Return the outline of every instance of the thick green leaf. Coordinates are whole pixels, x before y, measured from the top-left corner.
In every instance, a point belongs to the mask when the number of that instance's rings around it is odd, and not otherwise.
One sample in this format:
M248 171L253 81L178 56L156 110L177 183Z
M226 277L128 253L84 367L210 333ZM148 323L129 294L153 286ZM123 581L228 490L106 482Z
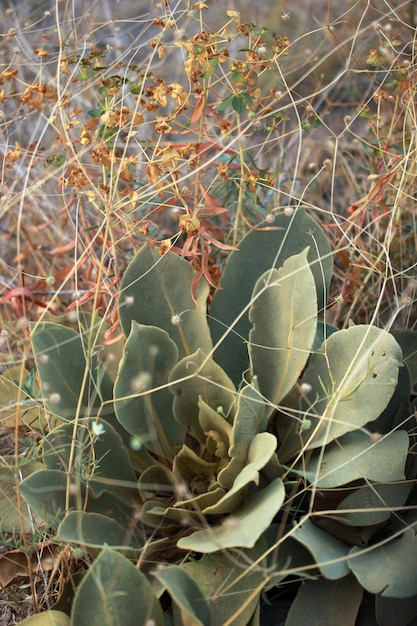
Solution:
M132 518L135 514L134 505L136 499L137 502L137 497L132 499L129 493L128 497L122 488L112 491L103 491L99 497L95 498L89 494L88 499L86 492L83 499L83 503L87 501L85 508L86 512L100 514L112 519L117 522L125 528L131 528L132 522ZM82 484L82 492L84 495L85 487Z
M299 425L291 418L289 432L281 434L282 444L279 457L283 463L299 451L301 433L306 449L321 447L349 432L355 430L376 419L386 407L397 385L399 365L402 359L401 349L393 337L385 331L372 326L360 325L333 333L324 344L320 352L312 354L303 382L310 391L306 391L302 407L305 419L304 423L310 425L299 433ZM283 421L281 428L288 427Z
M378 626L415 626L415 617L417 617L417 595L407 598L394 598L377 595L375 599L376 619L377 617Z
M109 517L95 513L88 513L84 511L71 511L65 517L58 527L55 539L59 541L76 544L83 546L101 548L106 544L116 549L125 549L129 544L130 539L125 528Z
M214 506L226 493L224 489L215 485L218 483L213 483L209 487L209 491L194 496L186 499L177 501L174 506L182 510L191 510L195 511L199 510L204 511L208 507Z
M65 512L67 485L67 476L64 471L54 470L39 470L27 477L20 485L20 491L22 496L39 517L45 521L49 526L57 526L59 522L63 519ZM72 480L70 484L73 494L69 499L69 504L71 508L76 508L76 494L80 492L77 483Z
M282 506L285 496L285 489L282 480L278 478L262 490L250 495L245 503L234 512L232 516L227 517L221 525L197 531L192 535L179 539L177 546L182 549L205 553L210 553L224 549L237 547L252 548Z
M231 626L242 626L247 624L256 608L264 584L265 572L262 567L250 568L250 564L260 559L264 553L266 547L262 538L252 550L240 550L231 555L224 552L217 552L213 554L205 555L198 561L188 561L180 565L199 586L211 609L212 619L211 626L223 626L227 623Z
M161 256L158 250L148 245L144 245L128 266L123 276L119 301L119 316L124 333L128 336L131 329L131 322L134 320L140 324L155 326L166 331L177 345L180 357L191 354L200 348L207 354L211 352L212 344L206 317L206 302L209 291L208 283L202 278L197 284L195 297L198 304L193 300L191 290L196 274L190 263L189 263L173 252L168 252Z
M70 626L70 620L69 616L60 611L52 610L48 611L28 617L20 622L21 625L26 626Z
M69 483L66 472L55 470L41 470L35 472L26 478L20 485L21 494L40 519L50 526L55 527L64 519L67 500L66 495L69 487L68 510L76 510L85 507L86 491L86 485L73 474ZM122 524L128 525L132 516L132 502L128 497L124 497L120 489L115 493L103 491L98 498L89 497L87 503L87 512L104 514Z
M146 514L144 518L144 523L148 524L148 520L150 522L149 526L160 529L161 527L169 529L172 522L175 523L174 529L178 529L178 523L183 527L189 526L198 527L202 524L201 512L197 511L194 507L189 510L182 508L167 507L161 506L160 502L150 500L150 501L145 502L143 509ZM172 548L172 543L169 544Z
M186 569L175 565L171 565L153 574L161 584L170 594L173 602L173 608L174 622L175 626L211 626L212 622L211 610L199 587L198 583L188 574Z
M296 210L292 216L288 216L283 213L278 214L273 222L263 222L258 229L251 230L238 245L238 250L231 253L226 264L220 283L221 288L215 292L210 309L210 324L213 340L216 345L216 359L237 386L241 383L243 372L248 369L249 363L247 351L247 343L251 326L248 315L253 290L257 281L265 271L282 266L285 260L309 247L308 260L315 280L319 312L326 304L333 265L330 245L322 229L305 210L300 208Z
M34 430L41 430L50 427L51 420L49 415L27 397L24 391L19 399L19 382L22 375L22 365L16 365L2 370L0 377L0 422L3 428L15 428L17 414L18 416L19 424ZM34 372L30 373L26 370L23 370L23 385L25 385L28 379L34 379ZM38 385L34 381L33 388L34 393L38 393Z
M182 485L191 493L196 495L205 493L208 489L209 485L214 482L218 464L217 462L210 462L203 459L190 448L184 445L175 457L172 470L173 475L178 486Z
M412 385L415 393L417 392L417 330L392 330L391 333L395 338L401 347L403 354L404 360L410 372Z
M363 597L363 590L353 576L348 576L336 581L323 579L317 580L307 580L302 584L292 605L284 626L355 626L357 613Z
M410 372L407 366L403 364L400 368L397 385L395 390L387 406L378 418L374 421L367 424L365 428L375 433L388 433L399 426L403 428L409 429L410 425L406 423L410 416L410 398L412 391Z
M246 499L249 489L251 483L259 484L260 471L268 462L274 453L277 445L276 437L270 433L263 432L256 434L253 438L249 447L246 464L237 475L231 488L217 503L204 509L204 514L219 514L232 513Z
M292 537L306 547L313 556L320 570L324 577L330 580L335 580L345 577L349 572L349 568L347 564L347 557L349 553L349 546L313 524L310 519L304 519L299 527L292 533Z
M222 414L212 408L199 397L198 403L199 409L199 422L202 429L207 438L206 446L209 451L214 454L220 459L228 459L228 455L230 446L230 442L232 434L232 426Z
M176 530L176 525L173 521L168 519L165 514L166 510L161 504L161 502L156 500L147 500L141 509L141 524L148 527L158 529L159 532L162 528L165 533L174 533Z
M74 433L74 423L61 425L49 433L44 441L43 456L47 468L68 471L70 458L72 458L73 467L88 483L90 491L95 497L99 497L103 491L113 488L117 491L129 489L136 490L136 478L131 466L128 453L120 436L110 424L101 418L83 419L78 420L78 427Z
M312 554L299 542L293 539L290 532L287 533L282 541L283 532L279 522L273 522L263 534L261 539L267 543L266 555L265 560L269 575L269 579L265 589L271 589L277 586L290 575L296 576L302 579L311 579L320 576L319 570L316 566ZM286 530L291 531L291 525Z
M399 481L403 479L409 443L407 431L398 430L384 436L378 440L374 441L367 435L359 431L348 433L343 437L327 446L323 454L315 450L306 466L299 469L297 473L306 477L309 482L313 483L320 488L329 488L344 485L358 479L364 479L377 482L388 482Z
M271 410L288 394L300 376L306 364L316 334L317 318L317 299L315 281L307 259L308 247L304 251L287 259L279 270L269 270L262 275L255 284L249 318L253 326L249 334L249 354L253 371L258 380L260 391L272 405Z
M327 339L331 335L339 330L337 327L329 323L326 323L320 320L317 321L316 335L313 343L312 350L316 351L320 349L322 345Z
M49 322L42 322L31 325L31 339L37 368L41 381L41 389L48 409L55 415L63 419L72 419L77 415L77 411L81 409L81 415L91 415L96 413L101 404L99 379L96 358L86 358L87 352L87 338L67 327Z
M368 591L375 594L381 593L383 597L405 598L417 595L417 577L416 573L417 553L417 538L413 528L407 528L399 538L395 538L384 544L375 546L370 549L363 549L356 547L351 548L348 564L362 586Z
M71 626L113 626L117 625L130 626L149 626L151 619L156 626L163 626L163 620L162 611L150 584L143 573L138 570L128 559L109 547L104 548L81 582L76 595L71 616Z
M197 352L181 360L173 369L169 377L170 385L169 389L174 396L173 407L174 416L179 423L191 427L195 436L201 440L205 440L204 434L199 421L199 397L214 410L221 409L231 421L233 417L233 412L228 413L235 399L236 392L233 383L218 364L204 354L200 349Z
M251 617L249 623L248 621L247 626L261 626L260 617L260 606L261 602L259 601L256 605L253 613Z
M182 445L185 435L185 428L174 419L172 412L172 396L166 386L169 373L177 361L178 351L176 345L165 331L153 326L143 326L132 320L132 327L125 346L114 388L114 395L116 415L122 425L128 432L142 440L145 446L155 454L171 460L176 446Z
M230 457L230 462L219 472L218 479L219 484L227 489L231 488L239 472L245 467L248 456L249 448L254 437L258 434L266 430L268 422L267 418L265 402L260 393L256 377L255 377L250 385L246 385L239 391L236 404L236 413L234 418L228 453Z
M389 519L393 511L397 511L406 501L410 493L412 486L412 481L405 481L400 483L370 484L359 488L342 501L338 506L335 512L340 511L337 518L345 524L356 526L365 526L378 524Z
M34 461L24 462L24 459L20 459L21 464L17 470L13 468L15 461L14 457L1 457L0 476L0 527L3 532L13 535L17 535L23 532L33 533L33 523L37 524L41 524L42 518L37 516L32 520L26 506L22 507L17 494L17 484L24 478L44 467L41 463Z
M167 499L171 499L174 495L174 491L175 481L173 476L169 469L161 465L155 465L146 469L140 476L138 482L138 487L141 498L144 501L151 499L157 496L160 497L164 495Z

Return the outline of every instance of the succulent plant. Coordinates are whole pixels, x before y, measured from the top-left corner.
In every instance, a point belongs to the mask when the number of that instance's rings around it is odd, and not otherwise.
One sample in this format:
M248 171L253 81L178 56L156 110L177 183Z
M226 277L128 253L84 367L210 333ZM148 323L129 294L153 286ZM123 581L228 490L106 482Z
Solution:
M326 322L326 307L332 270L332 251L321 228L301 207L291 215L281 214L248 233L228 259L207 315L208 285L201 280L193 297L194 270L188 262L172 252L163 253L146 243L128 265L120 287L119 316L125 339L116 377L111 378L109 347L102 349L97 339L103 321L85 317L79 331L53 322L40 322L32 326L32 344L45 407L61 423L44 438L41 468L38 463L20 484L21 493L39 521L54 531L55 540L80 546L85 552L98 556L78 587L67 624L153 624L259 625L260 594L293 575L304 579L286 622L288 626L305 623L300 617L313 604L317 609L308 624L337 623L354 624L364 593L371 594L376 614L417 594L415 563L417 555L416 514L410 504L416 469L408 452L415 425L410 403L417 380L415 360L416 332L391 333L365 324L338 330ZM164 612L163 591L171 596L171 607Z

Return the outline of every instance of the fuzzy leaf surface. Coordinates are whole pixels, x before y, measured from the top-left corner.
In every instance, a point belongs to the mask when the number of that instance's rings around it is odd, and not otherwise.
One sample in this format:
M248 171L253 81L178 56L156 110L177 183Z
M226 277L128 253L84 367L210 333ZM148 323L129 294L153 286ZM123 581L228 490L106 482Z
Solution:
M157 249L145 244L130 263L123 276L119 301L119 314L122 327L126 337L130 332L133 319L140 324L156 326L166 331L178 347L180 357L194 353L199 347L208 355L213 347L206 318L206 302L210 288L204 278L199 281L196 290L197 305L191 296L191 287L196 274L191 264L173 252L166 252L162 257ZM179 324L174 324L172 320L175 315L180 315Z
M171 596L174 606L173 610L174 620L174 624L179 626L183 624L188 626L211 626L212 622L212 617L209 605L202 593L197 582L190 576L185 568L174 565L170 565L160 572L153 573L154 575Z
M83 578L75 597L71 617L71 626L114 626L119 623L125 626L147 626L152 619L155 626L164 626L162 611L150 584L143 573L138 570L129 560L114 550L106 546Z
M231 429L230 444L228 451L230 458L230 462L219 472L218 479L219 484L225 488L230 489L240 471L245 467L251 442L256 435L266 430L268 421L265 402L260 392L256 377L255 377L250 385L246 385L239 391L236 404L236 412Z
M175 482L173 477L169 469L161 465L152 465L142 472L138 480L138 488L141 498L144 502L158 495L160 497L162 493L171 498L173 494Z
M381 483L371 484L363 486L356 490L341 502L335 510L340 511L340 521L351 526L364 526L378 524L388 520L392 514L393 510L398 510L406 501L410 493L412 486L412 481L403 481L405 482Z
M47 407L55 415L63 419L73 419L77 413L80 397L82 413L94 414L94 409L101 405L98 389L94 358L88 366L86 356L86 341L80 334L70 328L50 322L43 322L32 326L31 338L37 370L41 380L41 387ZM89 370L86 375L87 366Z
M167 332L154 326L145 326L132 321L131 331L125 345L114 389L115 410L118 420L127 431L141 440L146 447L154 453L168 459L172 458L174 448L183 444L186 429L174 419L172 412L172 396L166 386L169 374L177 361L179 351Z
M300 468L299 473L303 473L310 482L321 488L330 488L345 485L357 479L364 479L377 482L389 482L403 480L409 444L409 439L406 431L397 430L372 443L369 436L359 431L346 434L345 436L327 446L322 456L319 451L313 453L304 470Z
M13 535L22 533L22 520L24 525L24 531L28 533L33 532L33 520L24 506L20 514L20 506L18 496L16 489L17 482L20 482L21 477L26 478L36 471L40 470L44 467L40 462L34 461L24 462L20 465L18 479L16 477L16 471L12 471L12 467L15 463L14 457L0 457L1 461L0 472L0 499L1 503L0 512L0 523L2 531ZM42 517L36 516L36 523L41 523Z
M20 488L21 495L42 521L53 527L57 527L65 516L66 496L68 486L67 475L64 471L47 469L35 472L22 481ZM119 489L118 493L103 491L98 498L89 497L87 504L87 512L103 514L122 524L128 524L132 514L132 503L129 497L124 497ZM69 487L70 491L69 506L70 510L76 510L86 496L86 489L85 484L73 474Z
M210 309L210 325L214 344L221 343L216 348L216 359L238 387L242 379L242 374L249 366L247 347L251 325L248 314L253 290L257 281L264 272L282 266L286 259L301 252L309 246L308 259L316 287L318 310L322 310L326 303L333 265L331 248L325 234L317 222L303 209L297 209L291 217L282 213L278 214L273 222L263 222L258 229L251 230L238 245L238 249L230 254L220 282L220 289L215 292Z
M219 526L197 531L191 535L180 539L177 544L179 548L204 553L210 553L229 548L239 547L252 548L280 509L284 501L285 495L285 488L281 479L277 478L265 488L249 496L245 503L241 506Z
M24 626L70 626L70 617L63 612L54 610L50 610L39 614L32 615L21 621L20 624Z
M299 527L293 532L292 537L306 547L313 556L321 572L326 579L335 580L342 578L349 573L349 568L347 564L347 558L349 551L349 546L343 542L318 527L306 518Z
M59 525L55 538L59 541L90 547L101 548L105 545L118 549L126 549L127 545L127 530L114 520L105 515L94 513L90 513L83 511L70 511Z
M227 414L234 401L236 392L233 383L220 366L212 359L206 356L200 349L196 353L184 358L173 368L169 377L169 390L174 395L173 412L175 417L178 422L192 428L196 437L200 439L205 437L199 421L199 398L216 411L220 406ZM232 413L229 418L232 419Z
M246 498L251 483L259 484L259 472L268 462L274 453L277 445L276 437L270 433L263 432L255 435L250 444L245 465L237 475L231 488L217 503L204 509L204 514L219 514L232 513Z
M78 428L75 434L73 423L64 424L54 429L46 436L43 446L43 459L48 470L68 470L71 455L77 466L90 466L89 489L95 497L99 497L103 491L113 488L118 489L122 484L123 488L136 488L136 478L131 466L127 450L123 443L122 438L108 422L99 418L83 419L78 420ZM100 435L94 435L94 428Z
M386 407L394 392L397 384L399 366L402 359L401 348L392 336L385 331L369 325L359 325L333 333L324 344L321 351L312 355L303 382L311 386L311 391L307 394L303 407L306 416L311 422L311 428L303 433L306 449L317 448L376 419Z
M64 518L65 509L67 482L67 477L65 472L57 470L45 470L43 469L35 472L22 481L20 488L21 494L32 509L38 514L39 518L43 520L50 526L56 526ZM70 498L70 506L76 507L75 498Z
M355 626L357 614L363 597L363 589L352 575L335 581L323 579L304 581L300 587L286 619L285 626Z
M227 553L221 552L204 555L199 561L188 561L180 565L192 579L196 581L203 595L207 600L211 608L212 619L211 626L223 626L227 623L231 626L241 626L248 623L259 601L260 594L263 587L264 575L261 568L255 568L248 570L248 564L260 558L265 551L266 545L261 538L256 546L250 550L245 549L234 553L232 559Z
M371 550L366 551L356 547L351 549L348 564L362 586L371 593L377 594L381 593L383 597L405 598L417 595L417 576L416 572L417 552L417 538L413 528L407 528L399 538L393 539L384 545L376 546Z
M316 335L317 319L317 298L315 282L307 257L309 248L305 248L300 254L289 257L280 269L267 270L256 282L253 293L253 303L250 309L249 318L253 326L249 334L249 353L253 372L257 377L261 393L274 405L278 404L289 392L295 384L305 366Z

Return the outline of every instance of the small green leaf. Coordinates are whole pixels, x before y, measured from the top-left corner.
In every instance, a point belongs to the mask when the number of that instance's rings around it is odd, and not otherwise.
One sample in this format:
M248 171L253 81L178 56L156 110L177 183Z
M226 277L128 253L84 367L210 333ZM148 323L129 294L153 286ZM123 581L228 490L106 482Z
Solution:
M184 483L194 493L203 493L207 490L209 485L214 481L218 463L206 461L202 458L186 445L183 445L181 449L177 454L174 459L172 472L175 479L178 484Z
M235 112L239 115L241 115L245 112L246 108L246 102L244 98L243 99L241 95L233 95L231 102L232 107Z
M101 117L105 111L104 110L102 107L101 107L94 109L90 110L86 113L92 117L95 118Z
M67 476L64 472L56 470L40 470L35 472L22 481L20 488L21 495L40 518L44 520L49 526L56 526L63 519L65 512L67 485ZM70 497L69 502L72 507L76 508L76 501L75 497ZM77 491L77 487L72 480L71 484L74 488L74 496Z
M227 459L229 451L232 432L232 426L223 415L222 408L220 413L211 407L200 398L198 399L199 412L199 423L204 433L207 437L207 441L206 445L207 449L221 459Z
M181 501L182 500L177 501L174 506L179 510L194 511L202 510L203 511L210 507L215 505L227 493L224 489L219 487L215 487L215 483L209 486L210 490L205 492ZM170 517L172 518L171 514L169 513ZM201 521L201 519L197 521Z
M64 519L67 501L67 489L69 489L68 505L70 510L75 510L82 505L87 507L87 512L105 514L120 523L127 525L132 516L132 502L128 497L124 497L120 491L116 492L103 491L98 498L89 497L86 506L86 484L73 473L69 482L66 472L55 470L41 470L35 472L23 480L20 486L20 493L39 518L43 520L50 526L55 528Z
M234 97L234 94L231 94L225 98L216 108L215 110L219 112L224 110L230 106Z
M138 487L141 498L144 502L157 496L161 498L161 494L166 494L167 499L171 499L174 494L175 481L173 476L169 469L161 465L154 465L149 467L143 472L141 474L138 481Z
M76 416L81 397L81 408L83 414L94 415L101 404L99 389L97 382L97 358L86 359L88 338L82 336L70 328L50 322L42 322L31 325L31 339L37 368L41 381L41 388L46 404L51 412L61 418L71 420Z
M43 459L48 469L68 471L71 457L74 466L82 472L82 467L87 468L85 478L88 482L90 490L95 497L99 497L104 490L113 488L119 491L121 484L125 488L136 489L136 478L131 466L127 450L120 436L112 426L101 418L83 419L78 420L78 428L75 432L73 423L62 425L54 429L46 436L43 446Z
M1 457L1 461L5 464L0 467L0 499L1 503L0 516L0 523L1 531L13 535L25 532L29 533L33 531L33 520L29 514L26 507L21 507L16 489L17 484L20 480L21 476L27 477L44 467L40 462L26 462L21 464L18 470L13 470L12 466L15 462L14 458ZM36 516L36 523L41 524L42 516ZM22 529L22 521L24 525Z

